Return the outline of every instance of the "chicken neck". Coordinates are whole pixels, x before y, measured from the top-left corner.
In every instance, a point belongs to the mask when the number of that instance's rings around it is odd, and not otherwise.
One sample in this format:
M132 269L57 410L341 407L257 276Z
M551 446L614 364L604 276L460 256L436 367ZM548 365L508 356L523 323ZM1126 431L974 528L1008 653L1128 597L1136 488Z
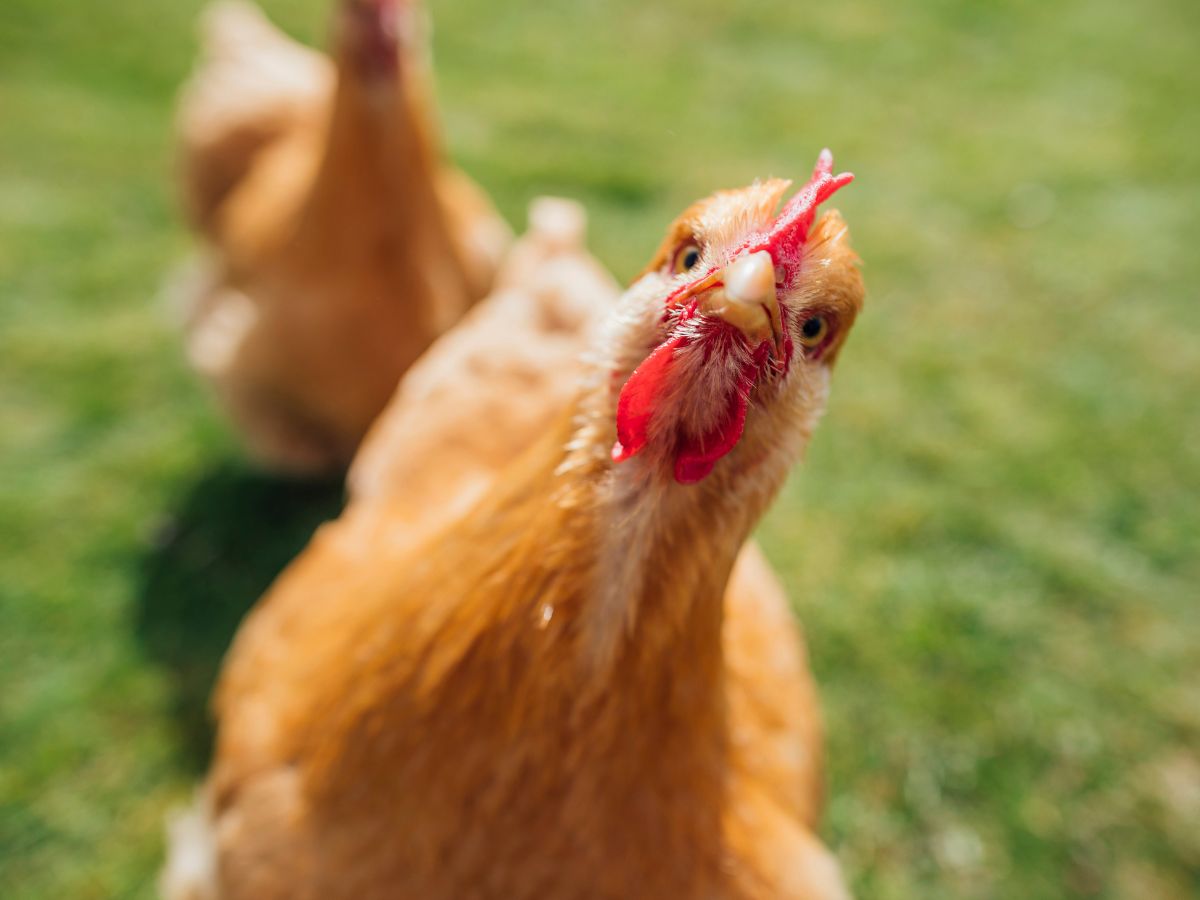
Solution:
M770 495L741 482L732 454L703 485L678 485L669 474L614 465L606 452L615 434L610 418L570 418L506 471L493 493L445 534L434 538L396 567L394 586L357 597L352 612L360 624L333 653L350 663L333 682L312 684L312 704L332 712L311 735L309 786L332 823L367 817L370 833L393 830L468 886L507 870L526 871L531 855L555 862L546 871L560 872L563 859L593 880L639 871L654 882L646 896L669 896L680 886L716 882L724 851L722 817L730 774L722 632L724 591L736 555ZM630 896L631 886L621 883L597 892L600 896ZM611 871L613 858L626 859L628 867ZM367 799L357 787L374 785Z
M340 251L351 260L366 255L406 271L438 269L462 270L447 214L437 191L441 172L440 150L429 104L425 75L404 58L389 73L363 69L345 47L337 60L338 76L317 171L296 236L298 246L311 248L318 257Z

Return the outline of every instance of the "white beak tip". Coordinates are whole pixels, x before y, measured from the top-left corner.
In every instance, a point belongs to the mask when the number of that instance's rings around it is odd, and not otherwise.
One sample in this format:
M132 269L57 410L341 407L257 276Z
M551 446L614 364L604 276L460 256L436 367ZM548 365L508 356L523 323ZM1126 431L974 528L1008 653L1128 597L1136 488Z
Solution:
M769 252L764 250L741 257L726 267L723 276L725 294L730 301L740 304L757 306L775 301L775 267Z

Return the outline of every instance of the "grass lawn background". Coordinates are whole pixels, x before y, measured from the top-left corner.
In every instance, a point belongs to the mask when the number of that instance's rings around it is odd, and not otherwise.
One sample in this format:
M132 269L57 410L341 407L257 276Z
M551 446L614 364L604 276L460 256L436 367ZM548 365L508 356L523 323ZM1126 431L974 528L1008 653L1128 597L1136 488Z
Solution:
M555 191L588 204L594 250L623 280L637 271L678 209L710 190L773 174L804 178L822 145L860 180L837 197L865 262L869 305L839 363L833 401L807 459L760 531L806 626L827 717L831 799L824 830L862 898L1194 898L1200 890L1200 71L1200 5L1184 0L955 3L627 0L566 4L433 0L435 61L448 148L519 226L529 197ZM243 612L341 500L337 485L296 486L255 475L183 362L170 314L156 297L164 274L188 253L171 194L169 124L174 93L193 60L196 2L5 0L0 11L0 892L7 898L152 897L164 811L187 797L208 752L204 702L218 658ZM271 0L267 10L293 33L318 43L324 34L325 2Z

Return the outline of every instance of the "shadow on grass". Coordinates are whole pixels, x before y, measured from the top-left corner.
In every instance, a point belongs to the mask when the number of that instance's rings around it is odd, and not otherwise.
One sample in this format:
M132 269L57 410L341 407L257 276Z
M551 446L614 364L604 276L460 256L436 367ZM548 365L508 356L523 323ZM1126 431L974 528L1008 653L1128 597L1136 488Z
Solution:
M305 482L275 478L229 462L209 471L192 485L158 531L143 562L137 609L136 634L149 656L170 671L174 685L174 710L185 763L199 772L207 766L214 734L207 704L221 660L243 616L307 542L317 526L339 514L344 496L341 480Z

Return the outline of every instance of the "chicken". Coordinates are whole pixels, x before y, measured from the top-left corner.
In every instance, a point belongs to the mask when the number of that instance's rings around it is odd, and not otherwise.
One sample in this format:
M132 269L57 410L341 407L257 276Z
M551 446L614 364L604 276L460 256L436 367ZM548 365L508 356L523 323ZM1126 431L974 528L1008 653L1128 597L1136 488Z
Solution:
M173 855L193 881L171 885L172 897L678 898L845 898L838 867L814 835L795 772L809 726L798 712L791 627L761 558L738 553L805 445L825 403L831 369L860 308L864 291L844 225L835 212L814 223L817 205L848 181L823 153L812 180L775 214L788 183L774 180L700 201L678 219L645 274L624 294L597 342L585 384L555 426L504 470L467 512L415 541L343 539L354 512L324 529L270 591L239 633L217 690L218 746L200 809L177 827ZM731 571L753 587L736 600Z
M254 456L269 467L301 474L344 468L403 373L433 341L487 293L512 235L479 188L441 160L432 119L420 10L415 0L338 0L335 18L335 57L332 62L279 34L253 6L225 2L208 13L207 58L184 93L180 113L182 171L186 209L209 249L202 274L188 281L188 355L194 366L211 381Z
M515 244L497 275L497 292L473 309L453 330L438 340L408 373L360 448L348 475L349 505L335 534L350 547L385 541L394 550L438 529L470 508L509 463L559 417L577 387L578 370L601 317L617 303L617 284L584 249L585 213L578 205L558 198L541 198L530 205L530 231ZM790 615L787 595L759 548L750 540L744 547L727 585L726 604L744 614L731 617L726 632L726 664L746 676L732 679L741 690L730 699L736 716L760 703L757 693L766 658L774 661L765 692L775 694L778 717L772 731L755 734L760 764L776 766L779 783L790 786L792 807L805 824L815 825L823 802L821 728L815 688L807 666L801 634ZM278 599L269 612L273 625L257 632L272 640L290 613ZM793 696L779 703L783 684Z

